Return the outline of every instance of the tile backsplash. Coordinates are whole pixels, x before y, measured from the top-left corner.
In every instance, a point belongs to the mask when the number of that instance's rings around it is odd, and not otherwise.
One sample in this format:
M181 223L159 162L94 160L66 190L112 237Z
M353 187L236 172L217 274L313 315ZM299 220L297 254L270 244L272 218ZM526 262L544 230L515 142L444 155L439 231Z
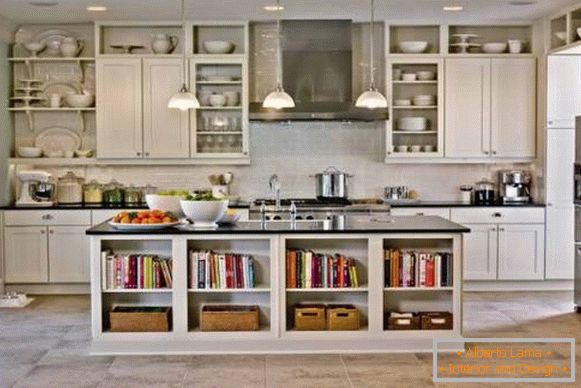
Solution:
M104 183L114 179L126 184L144 185L149 183L159 188L209 188L208 174L232 171L235 177L231 187L231 193L246 198L269 197L268 182L270 175L276 173L281 179L283 197L315 197L315 180L310 176L332 165L355 176L350 181L350 197L357 198L382 196L384 186L405 185L417 191L424 200L456 200L459 195L458 187L462 184L472 184L484 177L496 180L498 170L511 168L532 169L534 165L488 164L461 165L457 164L412 164L408 165L384 164L384 123L293 122L289 123L252 123L250 137L252 165L248 166L116 166L79 168L74 170L88 179L96 179ZM52 172L58 176L63 175L67 169L56 169Z

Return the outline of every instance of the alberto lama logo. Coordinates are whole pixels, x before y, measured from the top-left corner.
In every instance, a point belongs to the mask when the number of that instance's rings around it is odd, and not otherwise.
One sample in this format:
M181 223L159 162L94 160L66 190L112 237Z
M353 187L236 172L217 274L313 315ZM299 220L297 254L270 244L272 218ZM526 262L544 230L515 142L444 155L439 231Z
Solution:
M514 339L492 338L477 338L473 339L434 339L433 371L434 381L439 382L569 382L575 382L575 339L558 339L522 338Z

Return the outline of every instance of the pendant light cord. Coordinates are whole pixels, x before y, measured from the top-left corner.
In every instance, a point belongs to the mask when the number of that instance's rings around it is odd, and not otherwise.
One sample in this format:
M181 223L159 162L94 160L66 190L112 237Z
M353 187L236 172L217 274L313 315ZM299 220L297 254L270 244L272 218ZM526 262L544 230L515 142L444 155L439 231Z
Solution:
M374 90L375 89L374 78L374 0L371 0L371 7L370 30L370 88Z
M188 86L189 82L187 80L188 76L187 69L187 61L186 57L185 44L183 46L182 53L183 69L182 73L183 79L183 83L182 90L189 90ZM185 0L181 0L181 24L183 36L185 39L186 33L185 10Z
M282 89L282 67L281 46L281 19L282 9L280 4L280 0L277 0L277 90Z

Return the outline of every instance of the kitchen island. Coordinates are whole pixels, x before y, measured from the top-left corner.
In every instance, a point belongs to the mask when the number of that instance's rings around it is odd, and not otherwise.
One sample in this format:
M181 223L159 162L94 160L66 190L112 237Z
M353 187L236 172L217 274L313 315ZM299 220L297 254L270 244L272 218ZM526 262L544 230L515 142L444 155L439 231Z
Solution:
M337 227L332 222L304 221L292 224L287 222L240 222L235 225L206 230L186 225L150 231L114 229L105 222L86 231L91 240L92 354L194 354L227 353L318 353L341 352L415 352L432 350L432 338L462 337L462 237L470 229L438 217L413 216L352 219ZM295 305L316 304L323 306L349 305L358 312L357 326L354 330L296 330ZM120 332L112 329L110 313L115 306L170 306L167 332ZM211 305L242 305L258 307L259 314L257 330L239 331L208 331L204 328L202 307ZM140 274L135 277L137 284L127 284L127 276L132 277L136 268L141 272L141 264L126 273L122 284L112 285L112 280L120 280L110 262L118 257L140 257L155 256L171 262L171 282L158 281L143 288ZM228 275L218 272L218 284L203 284L212 275L198 267L199 252L213 252L218 257L245 257L252 261L252 281L239 284L234 276L248 277L225 263ZM445 271L438 258L449 257L449 275L432 269L433 277L400 278L394 279L392 252L409 253L423 258ZM450 325L444 329L420 328L420 317L399 320L403 326L396 330L386 317L392 312L441 312L449 315ZM321 263L350 263L340 284L328 280L334 275L333 270L317 270L314 264L308 272L289 257L289 252L312 252L313 256L326 258ZM332 327L327 313L322 318L327 329ZM413 283L419 281L428 285L420 287ZM306 272L309 279L301 278Z

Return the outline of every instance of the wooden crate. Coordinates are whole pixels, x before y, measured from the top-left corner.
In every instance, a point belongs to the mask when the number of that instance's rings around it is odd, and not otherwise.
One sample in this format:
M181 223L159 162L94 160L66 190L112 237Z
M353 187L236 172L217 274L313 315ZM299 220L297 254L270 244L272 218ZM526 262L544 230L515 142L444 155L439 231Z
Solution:
M385 319L386 323L385 325L388 330L419 330L421 325L420 321L420 317L418 313L413 313L412 317L408 318L409 317L390 317L390 313L387 313Z
M325 313L326 309L325 305L319 304L297 304L294 308L294 328L297 330L305 330L316 331L325 330L326 326L326 320Z
M201 316L201 331L256 331L260 329L259 306L255 305L206 305L202 307Z
M421 330L453 330L453 314L449 312L423 312L420 314L421 318Z
M170 331L171 325L171 307L139 306L115 306L109 314L110 328L110 332L166 332Z
M327 330L360 330L360 312L355 306L347 304L345 305L327 305Z

